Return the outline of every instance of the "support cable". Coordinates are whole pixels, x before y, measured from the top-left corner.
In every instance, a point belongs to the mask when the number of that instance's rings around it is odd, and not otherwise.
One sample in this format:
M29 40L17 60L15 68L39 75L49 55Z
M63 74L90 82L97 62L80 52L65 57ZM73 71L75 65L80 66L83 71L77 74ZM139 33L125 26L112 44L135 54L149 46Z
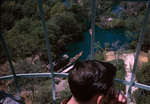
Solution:
M146 31L146 27L148 19L149 19L150 9L150 2L148 2L148 4L145 15L143 25L142 26L140 35L138 44L135 58L134 62L133 71L132 69L132 74L129 86L127 97L128 97L127 101L128 101L127 103L129 104L129 101L130 96L133 84L133 80L135 76L136 66L137 68L137 62L139 57L140 49L141 51L141 46L143 41L144 35Z
M50 71L52 75L52 84L53 98L53 104L57 103L56 102L55 93L55 83L54 74L52 60L50 46L49 41L48 34L46 26L44 14L42 6L42 4L41 0L36 0L38 1L39 11L40 9L40 14L42 22L44 32L46 43L47 50L48 54L48 58L50 63Z
M9 51L7 47L7 45L3 36L2 32L0 31L2 43L6 54L7 56L8 62L9 60L9 64L11 68L11 69L14 79L14 80L16 87L18 98L19 100L20 98L20 91L17 78L16 76L16 72L15 71L12 63L12 59L9 53Z

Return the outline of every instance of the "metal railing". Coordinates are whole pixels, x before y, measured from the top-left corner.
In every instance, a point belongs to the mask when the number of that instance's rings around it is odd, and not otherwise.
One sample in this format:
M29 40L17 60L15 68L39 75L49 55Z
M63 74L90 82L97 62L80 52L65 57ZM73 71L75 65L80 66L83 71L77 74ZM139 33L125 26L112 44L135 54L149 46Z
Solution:
M53 102L54 104L56 103L55 90L55 82L54 77L68 77L68 73L54 73L53 68L51 54L50 46L48 36L46 25L45 21L44 14L42 6L42 4L41 0L37 0L38 2L39 9L43 27L45 37L47 50L48 54L48 57L51 68L50 72L52 73L36 73L20 74L16 74L11 60L11 56L9 55L9 51L6 44L2 32L1 35L2 43L3 45L8 59L12 72L13 75L4 76L0 77L0 81L3 81L13 79L15 80L16 90L17 90L18 98L20 98L20 92L18 82L17 80L21 78L41 77L48 77L52 78ZM138 44L135 58L134 63L131 79L130 81L123 80L119 79L114 79L115 82L120 84L129 85L129 88L127 96L128 96L128 104L129 104L129 99L131 92L133 86L142 89L150 91L150 86L139 83L135 83L133 80L133 79L135 75L136 68L139 55L139 51L140 52L143 39L145 31L146 31L146 25L149 17L150 11L150 3L149 1L147 7L143 24L140 35L139 42ZM91 23L92 30L95 30L95 0L91 0L92 8L92 25ZM91 59L93 59L94 55L94 45L95 31L92 31L91 46ZM120 1L122 0L117 0ZM129 1L131 0L127 0Z

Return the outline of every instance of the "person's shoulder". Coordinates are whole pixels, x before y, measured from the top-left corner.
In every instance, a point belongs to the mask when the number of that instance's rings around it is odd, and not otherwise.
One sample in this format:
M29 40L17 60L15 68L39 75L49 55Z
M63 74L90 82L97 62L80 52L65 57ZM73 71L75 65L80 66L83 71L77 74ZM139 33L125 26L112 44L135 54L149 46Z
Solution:
M70 99L71 99L72 95L64 99L61 103L62 104L67 104Z

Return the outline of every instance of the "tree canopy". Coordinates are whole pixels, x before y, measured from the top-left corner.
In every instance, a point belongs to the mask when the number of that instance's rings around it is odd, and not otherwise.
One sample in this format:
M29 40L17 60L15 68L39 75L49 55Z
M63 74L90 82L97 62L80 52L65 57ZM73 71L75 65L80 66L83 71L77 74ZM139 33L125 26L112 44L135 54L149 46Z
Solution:
M47 61L48 59L47 52L45 44L44 34L38 8L37 1L32 1L28 0L24 1L17 1L13 0L11 1L2 1L1 6L1 29L3 33L12 57L14 61L21 60L19 59L24 59L33 55L38 54L40 55L42 60ZM73 41L77 41L81 36L82 38L81 33L85 30L85 26L84 21L86 21L87 16L85 15L88 13L81 11L84 9L80 6L78 6L78 11L77 10L76 12L74 7L77 7L77 3L75 2L70 2L70 8L67 8L65 4L60 0L52 1L54 0L51 0L47 1L43 1L43 8L45 15L48 34L53 59L54 59L63 52L64 48L67 43ZM81 13L82 13L86 14L82 16ZM4 58L4 55L0 56ZM3 52L1 53L4 53L4 49Z

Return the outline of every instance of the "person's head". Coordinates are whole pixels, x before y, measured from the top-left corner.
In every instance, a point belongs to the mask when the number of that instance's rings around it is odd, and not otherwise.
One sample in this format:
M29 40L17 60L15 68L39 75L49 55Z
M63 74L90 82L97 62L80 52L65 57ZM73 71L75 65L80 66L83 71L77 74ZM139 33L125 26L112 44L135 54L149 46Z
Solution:
M112 64L105 62L93 60L81 61L78 60L75 64L73 68L69 74L68 81L69 79L69 86L72 94L76 101L79 102L85 103L90 101L93 97L101 95L103 95L103 97L105 97L107 96L109 91L112 86L113 82L113 78L114 78L116 73L116 69Z

